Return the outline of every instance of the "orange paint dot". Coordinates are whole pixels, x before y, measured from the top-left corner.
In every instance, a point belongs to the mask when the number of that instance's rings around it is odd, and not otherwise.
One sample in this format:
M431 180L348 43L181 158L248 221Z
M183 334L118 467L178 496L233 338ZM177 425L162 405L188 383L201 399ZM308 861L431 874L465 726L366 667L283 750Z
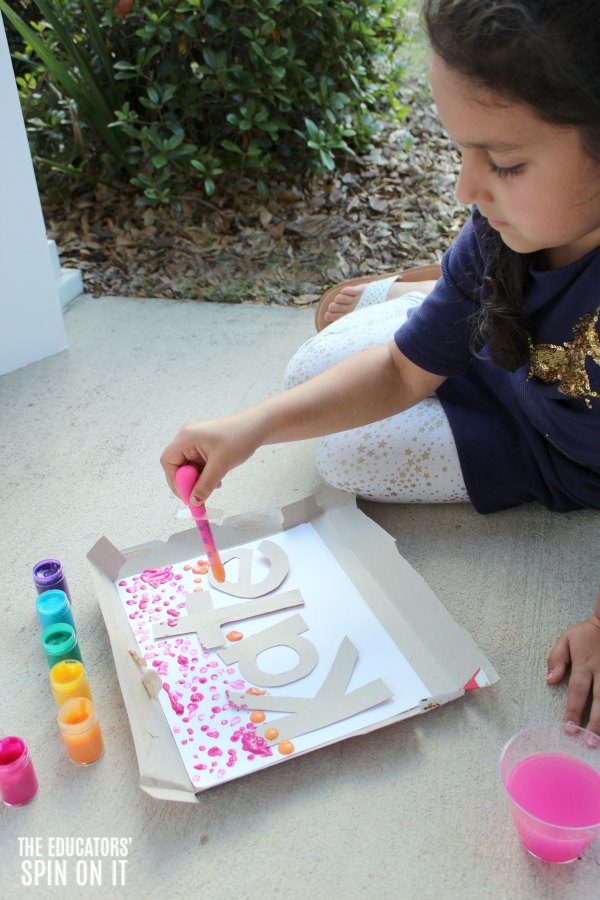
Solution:
M270 741L276 739L279 735L279 730L273 727L265 729L265 738Z
M229 641L234 642L242 640L244 636L242 632L236 631L231 631L225 636Z
M197 560L197 565L200 566L207 566L208 564L207 560L205 559L201 559Z
M198 568L198 572L201 574L205 574L208 573L209 569L208 566L203 566Z
M264 712L259 710L254 710L250 715L250 721L256 724L262 723L265 720L266 716Z
M183 569L185 570L183 571L190 571L192 567L189 565L184 565Z
M201 577L197 577L194 579L194 583L201 583L203 579Z
M284 755L288 755L294 752L294 747L293 743L289 740L284 740L278 743L278 748L279 752Z
M201 570L200 567L196 566L192 570L194 574L200 574Z
M194 588L193 592L203 592L203 589L201 588Z
M260 688L250 687L244 693L257 696L261 696L267 694L266 690L258 689Z

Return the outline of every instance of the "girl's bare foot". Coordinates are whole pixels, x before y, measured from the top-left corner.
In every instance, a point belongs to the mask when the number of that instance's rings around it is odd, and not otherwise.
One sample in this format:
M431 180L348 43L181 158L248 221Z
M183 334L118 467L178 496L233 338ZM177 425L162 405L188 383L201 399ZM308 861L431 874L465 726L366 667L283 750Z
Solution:
M355 309L367 282L360 284L348 285L340 290L329 304L324 314L324 319L328 324L335 321ZM409 282L397 281L390 288L387 299L393 299L414 290L427 294L431 291L436 283L435 280Z

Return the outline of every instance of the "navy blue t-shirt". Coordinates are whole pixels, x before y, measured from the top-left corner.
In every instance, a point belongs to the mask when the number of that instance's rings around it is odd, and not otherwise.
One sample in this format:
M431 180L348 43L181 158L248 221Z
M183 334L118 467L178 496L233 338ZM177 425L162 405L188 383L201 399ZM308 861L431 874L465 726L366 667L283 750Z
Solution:
M430 295L395 334L396 345L413 362L431 373L449 376L437 392L453 431L468 495L478 512L492 512L534 500L558 512L580 508L600 508L600 345L598 321L600 310L600 247L565 267L543 271L532 265L522 307L529 320L532 349L530 362L509 373L487 358L486 347L476 357L470 348L471 318L478 307L485 256L482 235L484 220L476 209L442 261L442 275Z

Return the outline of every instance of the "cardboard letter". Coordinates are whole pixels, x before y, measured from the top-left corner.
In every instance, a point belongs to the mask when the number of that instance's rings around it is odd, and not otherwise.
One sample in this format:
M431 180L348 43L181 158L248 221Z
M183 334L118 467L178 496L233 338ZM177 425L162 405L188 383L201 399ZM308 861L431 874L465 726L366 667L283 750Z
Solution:
M295 614L266 629L231 646L216 652L227 666L238 662L241 676L253 684L265 687L273 687L292 683L308 675L318 665L318 654L314 645L307 639L299 636L308 628L301 615ZM257 658L262 652L278 646L286 646L297 652L299 659L297 665L292 669L279 673L266 673L257 666Z
M347 688L358 657L357 650L348 638L344 636L330 671L318 693L314 698L271 696L257 696L232 691L228 695L231 704L251 710L258 709L265 711L285 711L291 714L281 718L268 721L256 731L263 739L266 728L277 728L278 736L271 743L293 738L319 729L351 717L391 698L392 694L382 679L377 679L346 694Z
M221 559L224 565L232 559L239 559L239 573L237 582L226 581L221 584L215 580L211 569L209 573L210 585L220 591L241 598L256 598L276 590L283 582L289 571L289 562L287 554L279 545L272 541L264 540L256 548L270 561L270 569L263 581L256 583L252 582L252 564L253 550L247 548L233 549L221 554Z
M206 650L221 646L225 643L219 626L225 623L236 622L257 616L303 605L304 601L299 590L295 589L270 597L261 597L251 602L246 602L216 609L214 608L210 591L205 591L186 595L188 615L180 617L176 624L172 627L165 623L153 625L153 640L197 632L198 639Z

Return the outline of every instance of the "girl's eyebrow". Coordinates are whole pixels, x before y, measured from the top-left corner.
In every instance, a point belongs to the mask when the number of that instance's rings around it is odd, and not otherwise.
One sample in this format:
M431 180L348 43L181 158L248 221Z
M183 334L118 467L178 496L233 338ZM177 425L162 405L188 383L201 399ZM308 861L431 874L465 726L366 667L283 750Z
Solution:
M459 145L468 149L478 149L490 152L508 152L522 149L523 145L499 141L492 142L465 142Z

